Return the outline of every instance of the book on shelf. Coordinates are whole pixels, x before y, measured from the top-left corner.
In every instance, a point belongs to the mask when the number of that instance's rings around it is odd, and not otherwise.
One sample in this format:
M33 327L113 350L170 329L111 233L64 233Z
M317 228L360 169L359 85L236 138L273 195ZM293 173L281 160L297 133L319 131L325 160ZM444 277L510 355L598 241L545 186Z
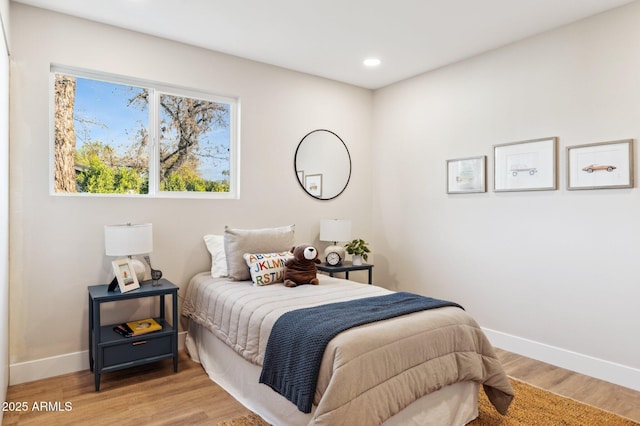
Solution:
M162 326L156 321L152 318L147 318L145 319L131 321L114 326L113 329L116 332L126 337L130 337L137 336L160 330L162 330Z

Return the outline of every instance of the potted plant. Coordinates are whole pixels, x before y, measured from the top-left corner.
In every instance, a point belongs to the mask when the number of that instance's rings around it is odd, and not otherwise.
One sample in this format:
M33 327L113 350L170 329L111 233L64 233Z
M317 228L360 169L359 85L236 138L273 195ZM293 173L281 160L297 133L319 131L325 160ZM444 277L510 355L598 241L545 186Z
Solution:
M370 253L370 250L366 242L362 239L355 239L345 245L345 249L348 254L352 255L352 265L362 265L362 260L367 261L368 259L368 253Z

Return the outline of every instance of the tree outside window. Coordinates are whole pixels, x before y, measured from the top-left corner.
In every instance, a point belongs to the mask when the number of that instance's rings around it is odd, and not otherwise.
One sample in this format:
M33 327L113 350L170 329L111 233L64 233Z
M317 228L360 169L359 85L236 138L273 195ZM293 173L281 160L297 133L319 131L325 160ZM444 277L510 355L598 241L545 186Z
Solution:
M203 193L230 194L232 182L233 114L234 103L214 100L205 96L184 96L152 87L145 87L76 76L65 73L54 73L54 146L53 189L55 193L122 194ZM158 144L149 143L158 139Z

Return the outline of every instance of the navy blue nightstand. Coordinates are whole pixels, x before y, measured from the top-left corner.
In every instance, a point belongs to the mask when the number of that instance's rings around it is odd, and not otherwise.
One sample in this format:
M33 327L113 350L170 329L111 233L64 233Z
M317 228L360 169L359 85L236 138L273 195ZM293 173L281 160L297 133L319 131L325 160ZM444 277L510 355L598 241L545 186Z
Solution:
M374 265L370 264L354 265L349 261L345 261L340 265L332 266L325 263L320 264L316 265L318 270L329 274L329 276L333 277L335 273L345 272L345 279L349 279L349 272L352 271L364 270L368 270L368 283L372 285L372 269Z
M124 293L117 291L108 292L108 284L88 286L89 320L89 354L90 368L95 374L95 390L99 391L101 373L137 366L167 358L173 358L174 373L178 368L178 287L165 279L161 279L158 286L152 286L150 281L142 282L140 288ZM113 331L113 327L118 324L100 325L100 304L145 297L159 297L160 307L160 315L156 319L162 326L162 330L139 336L125 337ZM172 323L167 322L165 314L165 295L172 295Z

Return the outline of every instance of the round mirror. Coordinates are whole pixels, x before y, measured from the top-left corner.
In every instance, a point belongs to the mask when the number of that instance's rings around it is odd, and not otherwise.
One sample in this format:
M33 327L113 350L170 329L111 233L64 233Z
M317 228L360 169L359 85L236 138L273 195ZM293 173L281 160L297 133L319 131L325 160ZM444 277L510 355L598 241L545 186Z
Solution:
M351 172L351 158L346 145L339 136L328 130L319 129L306 134L298 145L294 159L294 166L298 181L304 190L312 197L323 200L333 199L344 191L349 181Z

